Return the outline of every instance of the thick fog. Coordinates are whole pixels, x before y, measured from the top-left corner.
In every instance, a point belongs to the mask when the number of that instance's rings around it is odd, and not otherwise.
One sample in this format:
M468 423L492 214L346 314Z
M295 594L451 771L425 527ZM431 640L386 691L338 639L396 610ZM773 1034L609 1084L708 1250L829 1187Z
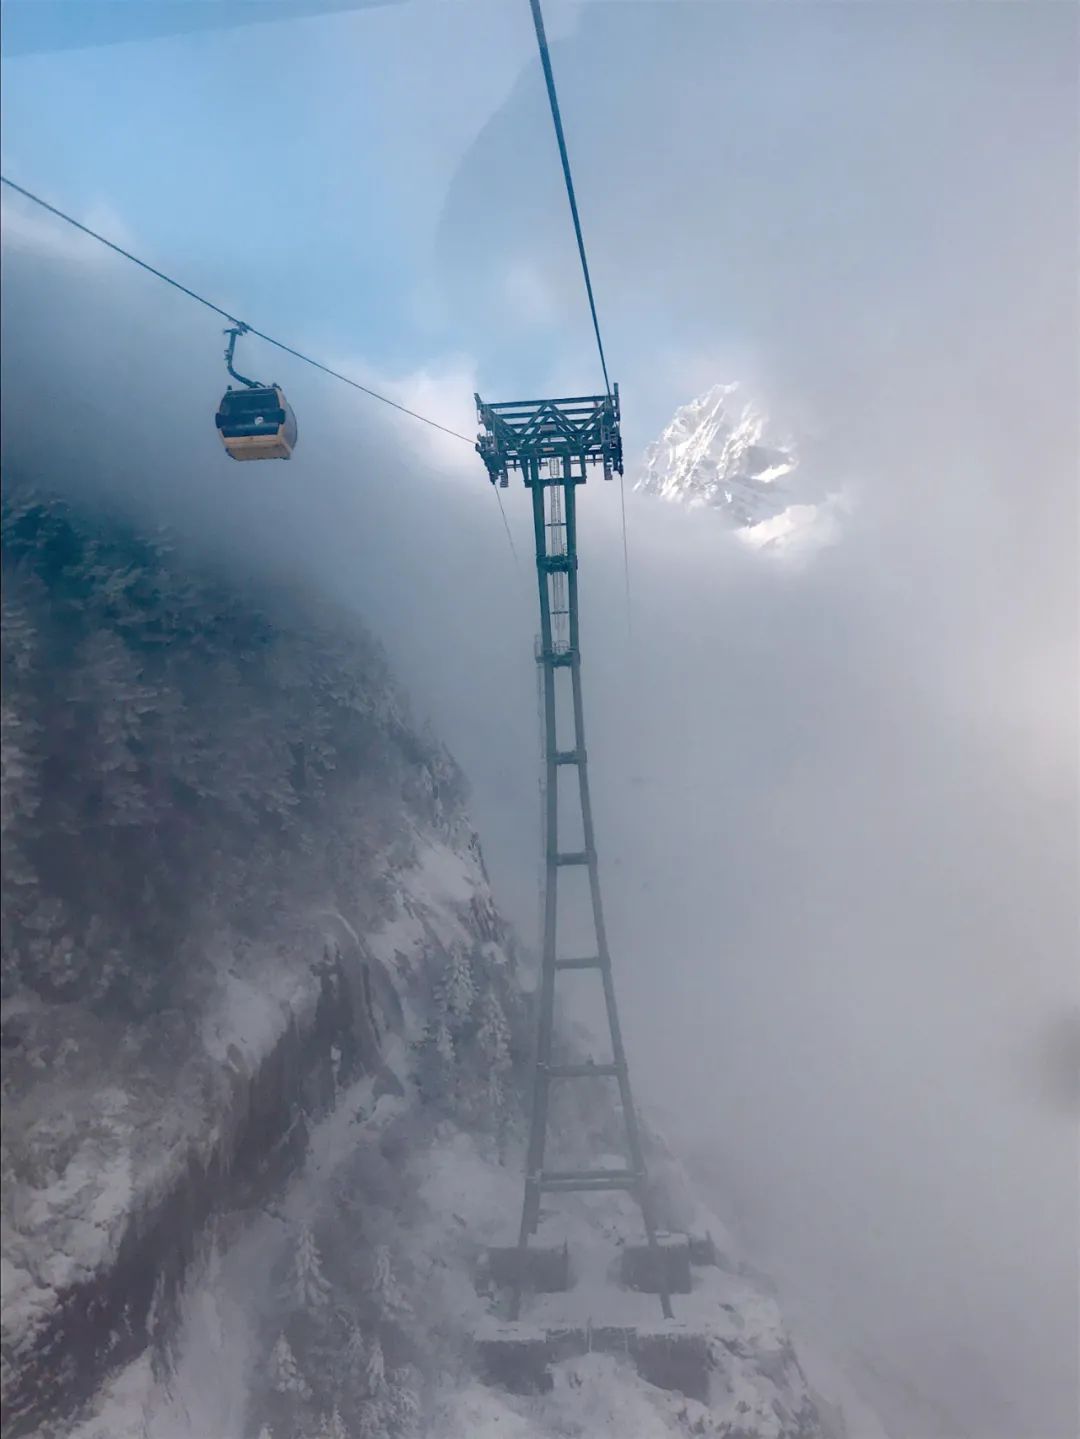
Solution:
M629 494L632 624L625 613L617 487L591 481L580 501L586 712L609 925L638 1095L715 1183L711 1196L824 1343L856 1367L898 1439L1064 1439L1077 1431L1078 1100L1068 1051L1078 996L1078 879L1077 14L1061 5L700 6L590 5L552 28L598 290L633 455L679 404L715 380L746 379L802 442L811 480L848 486L854 503L837 545L797 564L741 548L716 517ZM468 445L414 425L251 341L251 368L286 385L300 421L300 444L290 465L235 466L222 454L211 419L222 384L219 321L16 203L5 205L4 472L116 496L145 518L175 523L246 578L315 584L358 610L386 642L400 675L466 767L496 891L527 935L537 916L539 751L527 502L518 488L503 495L519 553L511 557L493 493ZM461 336L454 357L421 357L410 380L384 382L357 351L319 356L469 434L472 395L589 384L593 365L552 149L529 138L544 121L538 71L531 61L445 180L427 291ZM319 327L286 340L318 349Z

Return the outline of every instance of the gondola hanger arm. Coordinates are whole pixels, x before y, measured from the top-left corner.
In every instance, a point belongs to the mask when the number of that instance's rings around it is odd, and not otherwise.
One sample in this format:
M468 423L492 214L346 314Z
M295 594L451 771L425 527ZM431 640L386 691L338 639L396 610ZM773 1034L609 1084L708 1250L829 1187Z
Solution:
M229 341L225 354L226 367L230 375L245 386L252 389L262 388L258 383L242 375L235 370L233 363L236 341L239 336L249 332L250 327L241 321L234 326L227 329L223 332L229 336Z

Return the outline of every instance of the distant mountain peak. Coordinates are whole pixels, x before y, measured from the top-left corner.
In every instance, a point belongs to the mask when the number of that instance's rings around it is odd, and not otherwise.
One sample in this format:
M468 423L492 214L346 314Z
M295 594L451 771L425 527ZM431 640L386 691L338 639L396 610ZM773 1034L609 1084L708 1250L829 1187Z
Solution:
M793 441L776 433L764 412L738 383L722 383L680 407L658 439L646 450L637 489L694 506L706 505L726 512L735 526L748 526L779 515L788 505L785 481L797 468L798 458Z
M758 402L738 382L718 383L703 394L678 408L663 433L646 449L634 489L694 508L708 508L723 515L741 540L755 548L788 549L812 539L816 543L826 542L836 534L831 499L822 504L799 499L794 479L800 463L795 440L775 426Z

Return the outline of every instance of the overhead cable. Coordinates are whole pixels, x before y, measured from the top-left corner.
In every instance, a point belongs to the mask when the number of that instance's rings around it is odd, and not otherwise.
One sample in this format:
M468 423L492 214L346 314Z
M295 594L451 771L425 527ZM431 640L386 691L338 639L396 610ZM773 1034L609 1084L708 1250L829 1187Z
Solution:
M540 0L529 0L531 8L545 81L575 235L606 392L610 398L612 392L574 186L541 8ZM628 628L630 624L630 583L624 475L619 473L621 527Z
M588 263L564 133L541 9L540 0L530 0L531 7L545 80L575 234L606 391L611 395L611 387L597 313Z
M248 324L231 313L168 275L8 178L0 174L0 182L40 207L210 310L272 346L382 403L410 417L472 446L474 440L389 398Z

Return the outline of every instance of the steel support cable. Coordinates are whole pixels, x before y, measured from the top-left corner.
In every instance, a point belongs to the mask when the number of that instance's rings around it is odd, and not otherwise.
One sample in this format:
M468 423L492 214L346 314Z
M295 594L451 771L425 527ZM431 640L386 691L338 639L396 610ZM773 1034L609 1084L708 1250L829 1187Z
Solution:
M498 504L500 515L519 579L523 575L515 543L512 536L499 487L493 486Z
M607 395L611 396L611 387L601 335L588 263L559 106L541 9L540 0L530 0L531 7L564 178L600 361Z
M609 397L612 393L576 197L541 8L540 0L530 0L530 4L565 183L596 342L606 390ZM628 629L630 625L630 586L624 474L620 473L620 510Z
M398 411L450 436L474 446L472 439L404 406L246 323L216 304L130 252L5 176L0 175L0 183L203 306L272 346L325 374ZM503 525L516 568L520 571L520 562L507 519L501 496L496 488L495 492Z
M5 176L0 175L0 182L40 207L200 304L234 324L243 326L245 331L293 357L408 416L473 446L472 439L404 406L246 323L224 309L90 228Z

